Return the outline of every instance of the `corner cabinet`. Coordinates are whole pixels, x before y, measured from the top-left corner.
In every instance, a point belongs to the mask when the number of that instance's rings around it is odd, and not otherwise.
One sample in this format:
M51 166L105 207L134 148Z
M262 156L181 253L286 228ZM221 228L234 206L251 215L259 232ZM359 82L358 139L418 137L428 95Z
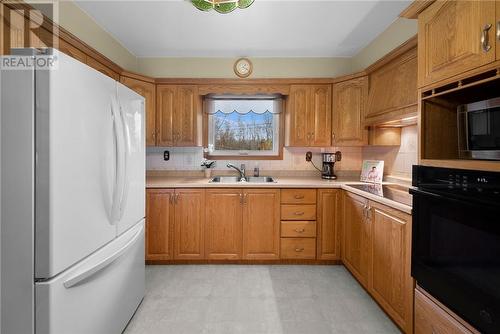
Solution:
M368 78L364 76L340 82L333 85L333 111L332 136L333 146L361 146L368 144L368 132L364 127L363 123L366 105L366 101L368 94Z
M146 131L145 135L146 139L146 146L156 146L156 136L157 132L156 125L156 87L153 80L153 82L146 81L148 79L143 80L128 76L122 75L120 79L121 83L133 90L145 98Z
M422 12L418 17L418 79L420 87L463 73L494 61L498 50L496 46L496 18L499 14L495 15L496 7L495 1L436 1Z
M341 216L341 189L319 189L317 197L317 233L318 237L317 244L317 259L328 260L340 260L340 235L339 231Z
M361 284L366 287L368 286L369 256L369 252L370 230L366 212L368 200L363 197L345 191L343 199L343 228L342 251L342 260L345 265Z
M287 123L289 131L289 136L287 146L296 147L325 147L331 145L332 89L330 84L322 84L320 85L291 85L287 106Z
M198 133L199 128L198 122L201 118L201 99L198 93L198 87L195 85L157 85L156 91L157 105L156 117L157 141L157 146L196 146L199 144Z

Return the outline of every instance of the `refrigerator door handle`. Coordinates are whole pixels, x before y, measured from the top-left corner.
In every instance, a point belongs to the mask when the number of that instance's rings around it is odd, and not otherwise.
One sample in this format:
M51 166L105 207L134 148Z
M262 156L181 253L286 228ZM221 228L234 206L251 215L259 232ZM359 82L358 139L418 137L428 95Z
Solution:
M86 268L82 271L72 276L63 282L64 287L68 289L76 285L82 281L92 276L100 271L110 265L126 252L137 240L141 235L145 226L141 225L140 229L136 232L132 238L123 246L113 253L108 257L100 261L94 266L90 268Z
M129 185L128 184L128 170L129 160L131 149L131 145L130 130L126 118L125 114L120 106L119 108L120 112L121 120L123 128L124 148L124 156L123 160L124 164L123 179L122 189L123 189L119 204L119 212L118 221L122 219L123 216L127 198Z
M120 212L120 201L122 197L123 193L125 175L124 174L124 149L123 130L123 126L120 114L120 109L116 97L112 96L112 106L114 123L115 131L116 153L116 178L114 190L113 194L113 198L111 216L111 224L113 225L119 220Z

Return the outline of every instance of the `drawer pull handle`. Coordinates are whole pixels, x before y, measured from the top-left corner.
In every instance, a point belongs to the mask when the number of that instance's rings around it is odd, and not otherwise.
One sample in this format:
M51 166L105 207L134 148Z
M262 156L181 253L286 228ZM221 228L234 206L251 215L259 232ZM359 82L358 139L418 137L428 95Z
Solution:
M301 252L304 251L304 248L295 248L296 253L297 252Z
M295 197L294 195L295 199L304 199L304 195L295 195Z
M305 215L304 214L304 212L302 211L298 211L293 214L299 216Z
M295 231L295 232L300 233L301 233L305 232L305 229L304 228L298 229L300 228L296 228Z

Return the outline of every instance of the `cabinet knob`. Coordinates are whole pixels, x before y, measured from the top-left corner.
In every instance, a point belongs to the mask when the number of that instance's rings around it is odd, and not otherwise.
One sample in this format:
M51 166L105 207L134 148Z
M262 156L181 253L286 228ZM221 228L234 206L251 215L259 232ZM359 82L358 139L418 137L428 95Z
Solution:
M304 197L304 195L295 195L294 198L297 199L303 199Z
M293 213L295 214L293 215L300 216L304 215L304 212L302 211L298 211Z
M496 34L497 40L500 40L500 21L497 21L496 28Z
M304 251L304 248L295 248L296 253L297 252L301 252Z
M305 232L305 229L304 228L298 229L300 228L296 228L295 231L295 232L300 233L301 233Z

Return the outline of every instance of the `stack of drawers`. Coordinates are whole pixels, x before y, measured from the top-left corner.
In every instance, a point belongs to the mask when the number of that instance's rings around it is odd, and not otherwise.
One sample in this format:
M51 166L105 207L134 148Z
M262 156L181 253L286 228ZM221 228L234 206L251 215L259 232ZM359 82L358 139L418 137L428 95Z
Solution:
M316 189L281 189L281 258L286 259L316 259Z

